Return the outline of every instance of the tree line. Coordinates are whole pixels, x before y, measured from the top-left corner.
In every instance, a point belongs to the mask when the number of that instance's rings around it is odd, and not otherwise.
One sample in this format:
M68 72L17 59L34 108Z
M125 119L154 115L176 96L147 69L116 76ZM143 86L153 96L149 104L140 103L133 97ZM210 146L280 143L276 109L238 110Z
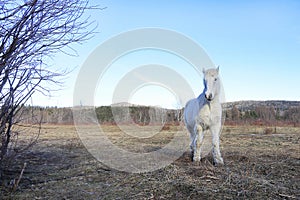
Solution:
M116 124L117 122L124 123L133 123L141 125L145 125L159 123L168 123L177 124L181 121L182 117L183 110L167 109L157 107L143 106L131 106L127 107L121 106L116 107L114 106L101 106L99 107L82 107L78 109L80 109L82 121L86 122L91 121L94 115L96 116L98 122L104 124ZM31 124L39 121L43 124L74 124L73 113L72 108L47 107L31 106L23 106L17 118L16 118L19 122L27 124Z
M300 126L300 106L294 107L290 107L283 110L280 108L272 106L257 106L252 109L243 109L243 107L239 108L236 105L231 108L224 110L225 116L225 123L233 125L243 125L247 124L252 125L285 125Z
M80 108L82 111L82 117L85 117L87 122L92 115L96 116L98 122L104 124L129 123L133 123L141 125L147 125L150 123L162 123L179 124L183 119L183 109L166 109L157 107L141 106L131 106L127 107L121 106L102 106L98 107L92 107ZM252 125L285 125L300 126L300 106L295 106L284 109L284 110L278 107L262 105L257 105L250 108L234 105L233 106L227 107L223 109L223 115L225 120L225 124L232 125L243 125L247 124ZM24 106L19 114L18 120L23 123L32 123L38 121L45 124L73 124L74 122L72 108L44 107Z

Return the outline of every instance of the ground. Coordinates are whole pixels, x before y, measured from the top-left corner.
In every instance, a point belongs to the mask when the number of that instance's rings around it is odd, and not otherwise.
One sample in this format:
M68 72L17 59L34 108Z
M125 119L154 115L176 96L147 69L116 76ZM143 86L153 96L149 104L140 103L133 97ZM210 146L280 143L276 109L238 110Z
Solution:
M156 171L138 174L118 171L110 168L100 163L91 156L82 144L73 126L62 125L58 126L50 125L45 125L38 139L38 143L31 148L18 154L10 168L4 171L0 194L1 199L300 199L300 151L299 147L300 129L291 127L277 127L276 131L266 132L266 127L252 127L248 126L238 127L224 127L221 136L221 151L225 162L224 166L213 166L211 155L206 156L200 163L192 163L188 151L170 165ZM145 141L141 147L145 149L152 149L158 145L163 145L169 141L177 127L166 127L159 135ZM133 141L125 137L116 126L107 126L104 130L110 133L110 139L118 146L134 150L130 145ZM18 178L25 162L27 164L22 177L17 187L13 189L13 180ZM122 143L118 138L123 137ZM19 140L23 141L21 135Z

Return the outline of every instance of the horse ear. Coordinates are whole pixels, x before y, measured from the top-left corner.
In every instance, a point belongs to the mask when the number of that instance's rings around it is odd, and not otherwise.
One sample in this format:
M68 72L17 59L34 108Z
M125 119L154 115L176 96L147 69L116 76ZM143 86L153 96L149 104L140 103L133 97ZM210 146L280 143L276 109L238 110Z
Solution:
M219 70L220 66L218 64L217 71L219 74Z

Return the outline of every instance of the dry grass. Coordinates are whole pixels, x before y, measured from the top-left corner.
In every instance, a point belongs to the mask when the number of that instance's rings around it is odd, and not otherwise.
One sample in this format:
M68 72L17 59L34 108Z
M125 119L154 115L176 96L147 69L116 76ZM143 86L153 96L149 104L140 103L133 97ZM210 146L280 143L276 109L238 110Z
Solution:
M258 199L300 199L300 152L299 147L300 129L287 127L277 127L276 133L264 134L265 127L224 127L221 139L221 144L225 165L220 167L212 166L211 154L198 163L192 163L188 152L170 165L157 171L140 174L120 172L109 168L96 161L86 150L80 141L73 126L45 126L37 144L29 151L24 152L16 158L16 163L13 167L6 170L4 174L5 179L1 187L0 195L1 199L176 199L247 199L251 198ZM139 140L124 136L116 126L106 126L105 131L110 131L110 138L116 145L132 150L136 150L131 143L139 143L138 151L146 152L166 144L178 127L170 127L151 139ZM16 191L12 192L9 184L11 180L18 177L26 161L27 165Z

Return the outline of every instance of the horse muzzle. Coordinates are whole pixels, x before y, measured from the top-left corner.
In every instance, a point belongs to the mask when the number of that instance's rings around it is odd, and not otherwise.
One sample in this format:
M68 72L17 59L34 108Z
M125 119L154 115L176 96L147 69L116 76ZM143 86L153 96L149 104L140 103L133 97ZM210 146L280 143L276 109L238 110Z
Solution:
M209 94L205 94L205 98L209 101L212 101L213 100L213 96L210 92Z

